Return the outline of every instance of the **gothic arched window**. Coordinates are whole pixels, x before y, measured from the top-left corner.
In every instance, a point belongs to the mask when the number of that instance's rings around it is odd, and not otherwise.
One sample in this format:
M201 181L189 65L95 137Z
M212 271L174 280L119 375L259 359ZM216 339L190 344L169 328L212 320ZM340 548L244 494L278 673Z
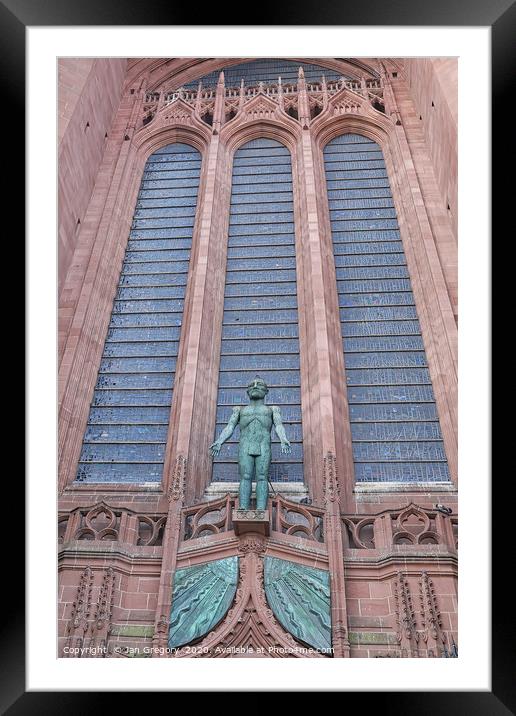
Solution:
M162 474L173 390L198 193L201 163L201 154L191 145L176 143L160 148L148 158L144 171L101 362L78 467L77 480L91 482L120 482L127 483L160 482Z
M258 373L267 383L270 390L266 403L280 405L292 446L292 455L281 455L279 441L273 432L271 481L303 481L303 468L296 268L291 159L289 150L279 142L269 139L256 139L248 142L236 151L234 159L229 224L229 234L225 289L217 411L216 436L231 415L232 407L246 401L245 388ZM237 450L237 431L223 447L213 466L213 481L238 481Z
M404 252L382 151L374 141L357 134L343 134L329 142L324 149L324 158L336 272L356 481L416 482L449 481L450 477L421 333Z
M247 86L257 85L261 82L267 85L277 83L280 75L284 84L297 84L299 67L303 67L306 81L320 82L323 73L328 80L339 80L343 75L327 67L304 62L300 62L279 58L263 58L224 67L225 87L239 87L242 78ZM200 78L204 87L215 86L219 78L220 68L213 72ZM200 80L194 80L184 85L188 88L196 89Z

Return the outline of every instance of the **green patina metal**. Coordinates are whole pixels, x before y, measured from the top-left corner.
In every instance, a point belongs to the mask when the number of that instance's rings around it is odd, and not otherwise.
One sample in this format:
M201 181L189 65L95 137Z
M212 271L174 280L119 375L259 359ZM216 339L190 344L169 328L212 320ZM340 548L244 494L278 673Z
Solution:
M238 557L232 557L176 570L173 580L173 592L168 645L172 648L182 646L200 638L210 631L220 622L227 612L235 596L238 578Z
M325 570L313 568L273 557L264 557L264 582L267 599L275 616L285 629L298 639L323 652L329 652L331 648L331 622L329 573Z
M247 391L250 401L249 405L242 407L235 407L228 423L217 439L210 447L211 456L216 457L219 453L222 445L233 433L238 424L240 428L239 451L239 474L240 478L239 495L239 507L247 511L250 507L253 473L256 477L256 510L266 510L268 495L268 476L271 459L271 432L273 425L280 440L282 453L287 454L291 453L291 446L286 436L279 407L265 405L264 400L268 390L266 383L257 376L248 386Z

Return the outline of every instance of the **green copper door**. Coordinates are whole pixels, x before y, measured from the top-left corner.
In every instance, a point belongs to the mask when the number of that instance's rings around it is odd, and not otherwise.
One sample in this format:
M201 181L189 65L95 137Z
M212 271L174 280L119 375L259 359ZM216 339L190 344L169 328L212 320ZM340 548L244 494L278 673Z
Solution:
M275 616L284 628L296 638L323 652L329 652L331 648L331 627L329 573L325 570L313 568L289 561L271 557L264 557L264 577L266 597Z
M173 591L168 644L170 648L183 646L209 633L225 616L235 596L238 578L238 556L228 558L180 569L175 572L173 580Z

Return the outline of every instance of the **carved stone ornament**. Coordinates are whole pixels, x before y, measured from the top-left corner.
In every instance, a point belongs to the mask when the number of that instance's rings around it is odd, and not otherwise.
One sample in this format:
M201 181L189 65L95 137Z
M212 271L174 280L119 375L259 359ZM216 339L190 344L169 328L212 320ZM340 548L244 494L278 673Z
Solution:
M91 567L86 567L81 575L77 591L76 599L73 603L71 616L67 626L66 634L67 638L66 647L70 649L83 647L89 624L90 615L92 606L91 599L93 580L93 573ZM66 651L62 654L65 658L70 655L70 651Z
M233 510L232 517L232 521L235 534L242 535L249 533L258 533L265 536L269 535L270 531L270 518L268 510L239 510Z
M406 575L399 571L394 584L394 593L396 608L396 618L398 626L397 637L398 642L402 648L408 649L409 653L417 648L417 644L419 637L417 630L415 614L413 607L412 598L409 584Z
M340 494L340 490L337 473L336 458L334 454L328 451L324 459L324 494L326 503L333 502L339 500Z
M233 514L237 519L256 520L261 520L265 519L266 511L264 510L252 510L236 509Z
M175 461L174 468L172 473L170 486L168 496L170 501L183 501L185 493L186 476L187 458L183 455L178 455Z
M167 631L169 627L169 622L167 616L162 614L156 625L156 632L159 634L166 634Z
M103 630L106 626L109 633L110 623L112 612L114 594L115 574L113 568L109 567L104 573L98 601L96 607L94 621L94 627L98 630Z
M266 540L261 537L257 535L249 535L242 538L239 544L238 548L241 553L245 554L249 552L254 552L258 554L265 553L267 545Z
M81 527L73 534L73 539L80 540L88 539L92 540L107 541L107 540L116 541L119 537L117 516L114 512L105 502L101 501L82 516Z
M259 119L271 119L280 116L280 109L277 103L272 100L264 94L259 94L258 96L247 103L244 107L242 121L251 121Z
M223 125L232 122L233 126L254 121L264 121L299 122L304 129L315 119L354 113L373 115L378 111L385 115L387 111L384 95L386 80L386 72L381 80L375 79L350 80L342 77L338 80L327 81L324 77L309 82L305 80L303 68L299 67L297 81L283 82L281 77L246 87L243 78L239 87L226 86L224 72L220 73L216 87L204 87L200 81L197 89L182 87L172 90L166 89L145 91L141 108L141 124L143 129L149 125L155 127L179 124L195 127L202 125L211 127L213 134L218 134ZM399 123L399 113L394 102L390 101L389 112L392 119ZM389 94L392 98L392 89Z
M72 613L68 628L68 634L77 631L86 632L88 625L88 621L91 609L91 595L93 580L93 573L90 567L86 567L82 573L77 591L77 595L72 607Z
M421 610L420 610L423 626L422 639L430 646L437 646L441 647L445 642L445 637L442 631L442 621L440 611L438 607L437 600L433 583L426 571L423 571L419 582Z
M160 115L160 119L163 124L182 123L187 124L191 122L194 112L192 107L180 98L178 98L163 108Z
M376 112L371 105L369 97L361 96L358 92L347 87L343 87L339 91L329 98L327 113L328 116L340 116L348 114L353 114L374 115ZM323 112L318 118L323 116Z

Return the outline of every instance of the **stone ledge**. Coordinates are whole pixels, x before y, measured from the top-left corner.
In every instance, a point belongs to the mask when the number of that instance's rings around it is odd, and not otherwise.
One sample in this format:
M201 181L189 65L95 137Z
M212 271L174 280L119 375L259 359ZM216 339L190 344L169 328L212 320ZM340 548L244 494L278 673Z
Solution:
M430 571L433 567L429 565L434 563L440 566L449 565L457 567L458 563L457 553L445 552L427 552L415 551L411 553L407 552L383 552L379 553L374 550L345 550L344 555L344 563L346 568L363 566L364 567L388 565L405 565L419 562L428 565L424 568ZM369 551L369 555L363 554ZM428 560L433 560L430 564Z
M84 556L128 559L157 560L161 561L163 548L162 545L137 546L115 541L106 542L91 540L73 540L58 546L58 560L62 560L68 557Z
M272 486L274 491L270 490L269 497L274 497L274 493L278 494L296 501L308 496L308 489L304 483L294 482L272 482ZM228 493L233 496L237 496L239 491L239 482L212 482L206 488L204 494L205 499L210 501L224 496ZM252 497L255 498L255 484L253 483Z
M353 491L356 494L381 493L435 493L444 492L457 493L457 488L453 483L445 482L419 483L380 482L372 482L370 483L355 483Z
M66 486L63 491L61 497L65 497L71 494L85 492L92 492L96 494L100 492L115 493L122 493L127 492L129 493L140 492L163 493L163 488L162 481L154 482L144 482L140 483L128 482L94 482L90 481L78 482L74 481Z

